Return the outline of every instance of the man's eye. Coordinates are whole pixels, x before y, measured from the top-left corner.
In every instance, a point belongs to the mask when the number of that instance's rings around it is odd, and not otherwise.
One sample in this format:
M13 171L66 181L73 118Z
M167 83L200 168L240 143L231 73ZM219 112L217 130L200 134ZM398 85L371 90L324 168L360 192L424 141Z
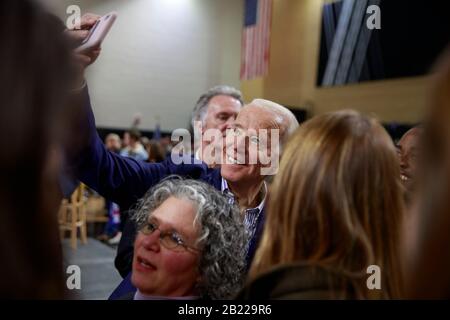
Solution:
M259 138L255 136L251 136L253 137L250 137L250 142L254 144L259 144Z
M242 130L238 128L234 128L233 130L233 134L236 136L240 136L242 134Z

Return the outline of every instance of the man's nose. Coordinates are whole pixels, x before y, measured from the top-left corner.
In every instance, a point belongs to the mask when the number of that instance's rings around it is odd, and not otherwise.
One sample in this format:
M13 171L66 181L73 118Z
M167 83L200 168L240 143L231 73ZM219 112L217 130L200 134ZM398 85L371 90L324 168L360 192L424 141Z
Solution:
M159 230L155 230L154 232L148 235L144 235L144 238L142 243L145 249L156 252L159 252L160 248L160 232Z
M232 128L234 124L235 120L234 117L229 117L225 123L224 122L220 129L221 130L224 135L226 131L226 130Z
M402 169L406 169L408 167L408 163L406 155L402 154L400 154L400 166Z
M250 145L249 138L246 134L240 135L242 136L237 137L236 146L235 150L237 159L239 163L244 164L248 164L249 156L249 149Z
M248 138L244 133L236 138L236 145L237 149L241 151L241 152L247 150L248 142Z
M233 117L229 117L226 122L226 128L230 128L234 125L235 121L235 118Z

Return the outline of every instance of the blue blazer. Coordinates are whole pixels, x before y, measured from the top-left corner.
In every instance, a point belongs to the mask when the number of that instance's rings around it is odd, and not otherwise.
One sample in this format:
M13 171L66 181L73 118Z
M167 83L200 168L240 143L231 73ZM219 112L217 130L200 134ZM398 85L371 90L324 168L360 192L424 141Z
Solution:
M87 133L87 142L72 162L75 166L76 175L78 179L107 199L116 203L122 208L131 208L146 192L150 188L169 175L177 175L203 181L213 186L218 190L221 190L222 180L219 169L211 169L205 163L197 164L174 164L170 157L160 163L148 163L121 156L106 149L96 130L95 121L87 88L84 93L84 120L79 129ZM262 232L264 221L264 209L259 216L255 233L249 244L247 259L247 266L249 267L257 247Z

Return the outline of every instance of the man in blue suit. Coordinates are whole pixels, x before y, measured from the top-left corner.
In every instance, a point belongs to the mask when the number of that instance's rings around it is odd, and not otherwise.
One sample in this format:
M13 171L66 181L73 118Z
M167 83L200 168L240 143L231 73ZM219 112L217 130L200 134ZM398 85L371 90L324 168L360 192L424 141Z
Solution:
M116 203L122 208L131 208L145 193L150 188L166 177L172 175L187 176L207 182L225 194L240 207L245 224L252 235L249 245L248 262L252 259L259 237L264 219L264 205L267 192L266 179L262 169L270 167L271 163L266 165L259 162L254 164L248 163L238 163L239 156L248 159L252 143L258 144L259 136L249 136L249 131L257 131L261 129L272 129L279 130L280 143L283 143L287 138L298 126L295 116L287 109L270 101L258 99L242 108L232 129L233 133L237 138L235 151L242 149L246 154L235 153L235 155L224 154L225 161L220 168L210 168L203 162L199 164L191 163L175 164L171 156L161 163L147 163L118 155L107 150L96 132L95 122L87 93L86 94L87 120L89 135L89 142L83 150L77 164L77 178L106 198ZM231 148L223 148L225 152ZM267 138L271 138L270 131Z
M84 103L86 115L85 127L89 138L76 160L76 170L77 178L106 198L116 203L122 208L131 208L145 193L150 188L168 176L175 175L184 176L205 181L224 193L228 197L230 202L236 203L240 208L245 226L251 237L248 245L247 264L250 265L257 247L262 232L264 221L264 211L267 193L266 177L276 172L281 146L298 126L295 116L287 109L280 105L266 100L258 99L243 107L239 113L231 129L233 139L226 141L221 157L223 161L220 168L210 168L204 163L193 163L189 161L180 164L174 162L174 154L162 163L147 163L124 157L108 151L96 131L95 122L87 89L84 89ZM260 161L261 156L264 152L269 161ZM123 277L128 273L122 272Z

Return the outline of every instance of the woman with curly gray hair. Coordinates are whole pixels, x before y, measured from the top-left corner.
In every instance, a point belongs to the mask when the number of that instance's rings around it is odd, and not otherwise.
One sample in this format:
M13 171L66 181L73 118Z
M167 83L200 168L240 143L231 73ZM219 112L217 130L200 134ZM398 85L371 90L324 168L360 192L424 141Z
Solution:
M202 182L174 177L163 181L148 191L139 203L134 216L139 231L135 240L132 277L132 282L137 289L134 299L177 298L181 299L192 298L223 299L231 298L240 289L245 273L245 260L247 237L237 207L231 205L223 195L212 187Z

